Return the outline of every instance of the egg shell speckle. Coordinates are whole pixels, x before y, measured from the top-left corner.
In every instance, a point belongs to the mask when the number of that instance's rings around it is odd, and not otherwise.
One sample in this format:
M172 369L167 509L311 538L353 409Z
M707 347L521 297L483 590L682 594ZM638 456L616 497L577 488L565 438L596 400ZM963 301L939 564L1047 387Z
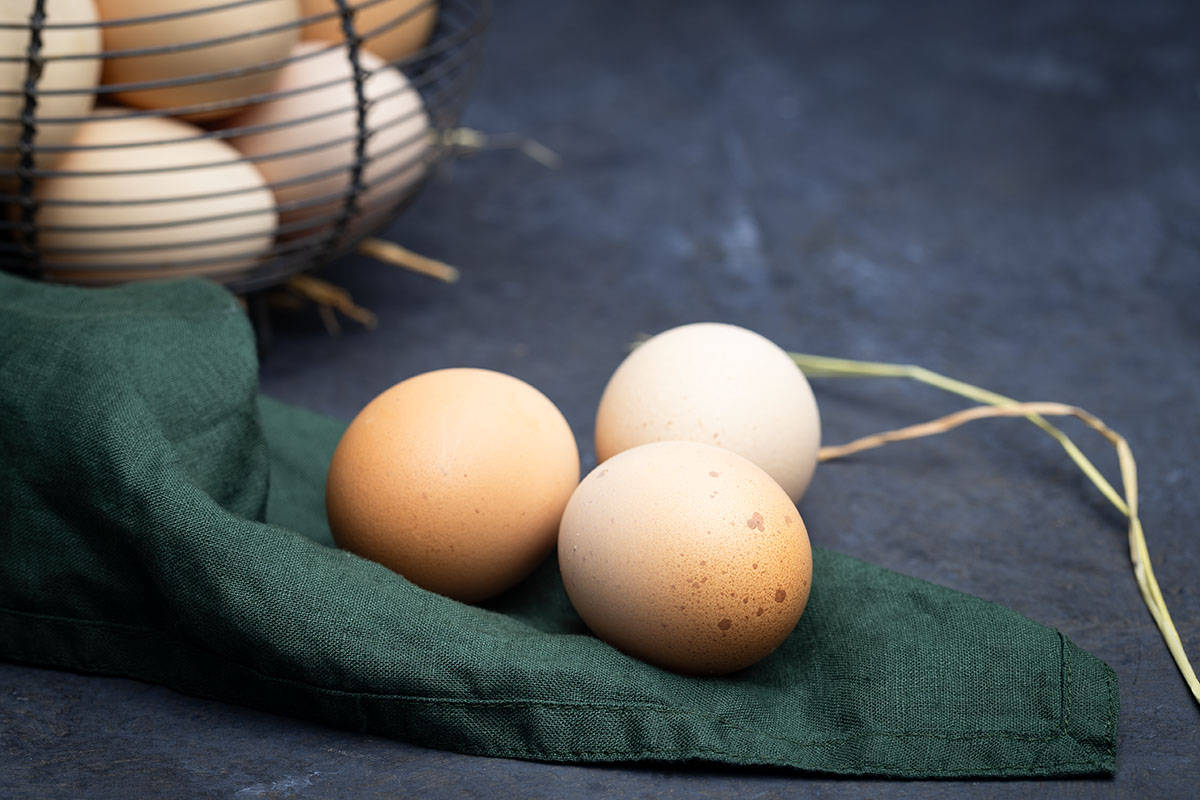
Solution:
M551 401L533 387L514 377L482 369L454 368L421 374L395 385L370 402L351 423L335 450L326 484L327 513L336 543L344 548L389 567L424 588L469 603L492 596L520 581L552 551L562 511L579 479L579 459L574 437L565 419Z
M670 670L695 674L723 674L749 666L772 652L794 628L807 602L812 576L811 551L804 523L787 494L761 468L727 450L690 441L647 444L621 453L590 472L572 496L563 515L558 544L560 567L567 592L578 613L597 636L628 654Z
M785 351L761 335L741 327L718 323L697 323L671 329L648 340L631 353L614 372L601 398L595 425L595 450L600 461L633 447L655 441L686 440L719 446L741 454L769 473L796 502L805 493L815 471L820 440L820 422L816 402L806 378Z

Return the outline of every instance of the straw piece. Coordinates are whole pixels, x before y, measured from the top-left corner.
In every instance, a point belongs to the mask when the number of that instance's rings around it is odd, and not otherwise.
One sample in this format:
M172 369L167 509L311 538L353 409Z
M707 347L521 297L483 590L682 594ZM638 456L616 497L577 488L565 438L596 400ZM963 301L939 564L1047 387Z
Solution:
M384 263L432 277L447 283L454 283L459 279L460 273L458 269L442 262L416 253L393 242L374 237L370 237L361 241L358 246L359 253Z
M335 338L341 334L341 327L331 307L327 305L321 304L317 306L318 314L328 335Z
M333 312L335 310L358 322L368 329L376 328L379 320L374 313L356 304L348 291L326 281L304 273L298 273L289 277L285 285L287 289L315 303L324 325L331 335L337 335L341 329Z
M1138 493L1135 461L1127 441L1098 418L1080 408L1064 404L1043 402L1021 403L916 366L856 361L792 353L793 360L810 377L894 376L911 378L987 404L953 413L928 422L864 437L843 445L820 448L821 461L835 459L893 442L940 434L976 419L1023 416L1055 438L1114 506L1129 518L1129 546L1134 575L1143 599L1163 637L1178 668L1196 701L1200 704L1200 683L1188 659L1154 574L1138 512ZM1045 420L1044 416L1074 416L1105 437L1116 448L1125 497L1121 499L1111 485L1063 432Z
M524 138L519 145L519 150L530 159L550 169L556 169L560 167L562 162L561 156L550 148L531 138Z
M558 153L541 143L529 137L517 133L488 134L469 128L458 128L448 131L442 140L445 145L466 153L478 153L486 150L513 149L517 150L527 157L549 169L558 169L562 163L562 158Z
M928 384L981 403L1000 405L1015 403L1014 399L939 374L919 366L874 362L866 362L792 353L793 360L809 377L902 377ZM1125 502L1099 471L1066 434L1038 415L1032 413L1027 418L1057 441L1076 464L1121 513L1129 515Z

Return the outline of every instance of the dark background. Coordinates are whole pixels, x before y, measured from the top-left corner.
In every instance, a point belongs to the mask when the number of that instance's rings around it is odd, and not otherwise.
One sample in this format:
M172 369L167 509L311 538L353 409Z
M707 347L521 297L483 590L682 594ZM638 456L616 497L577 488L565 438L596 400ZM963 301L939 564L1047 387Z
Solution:
M485 153L455 163L388 232L394 240L463 268L462 282L449 286L353 258L324 273L380 316L380 329L329 337L312 310L279 315L261 381L268 394L347 419L375 394L413 373L457 364L508 371L543 389L566 413L590 468L592 419L602 387L635 335L703 319L750 326L790 350L920 364L1021 399L1071 401L1097 414L1129 438L1140 466L1144 523L1154 566L1185 644L1200 657L1198 409L1200 382L1200 5L1190 2L838 2L558 3L498 2L484 66L464 123L491 132L522 131L560 152L564 166L551 171L511 151ZM801 505L813 542L998 602L1062 631L1117 670L1122 706L1116 779L1055 782L901 782L835 780L782 771L683 766L574 767L480 758L427 750L192 698L136 682L0 665L0 795L40 797L571 797L849 797L1194 796L1200 775L1199 714L1135 588L1122 520L1049 439L1022 421L997 419L932 440L897 445L822 467ZM934 390L893 381L815 381L827 444L932 417L963 404ZM1115 481L1112 450L1079 425L1065 426Z

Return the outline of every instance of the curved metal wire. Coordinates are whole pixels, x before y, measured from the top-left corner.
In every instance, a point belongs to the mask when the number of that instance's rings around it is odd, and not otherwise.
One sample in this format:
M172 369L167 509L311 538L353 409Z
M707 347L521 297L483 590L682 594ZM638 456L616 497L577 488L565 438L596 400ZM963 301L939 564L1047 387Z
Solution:
M168 21L191 16L195 16L268 2L273 0L228 0L221 2L215 1L205 6L158 14L121 18L85 23L79 22L53 23L47 25L45 29L64 30L114 27ZM26 26L16 23L0 23L0 29L21 30Z
M170 54L220 45L301 27L340 16L342 12L340 7L330 11L302 17L281 24L230 34L168 45L105 51L94 53L76 53L57 56L51 60L112 59L151 55ZM166 13L97 21L93 23L44 23L43 30L74 30L95 28L99 29L157 23L233 9L274 0L238 0L234 2L217 3ZM368 33L373 35L375 31L398 26L437 3L437 0L424 0L402 14ZM361 0L352 9L357 12L390 0ZM25 30L28 26L18 23L0 23L0 30ZM0 56L0 62L18 62L24 59L19 56ZM334 4L341 6L338 0L333 0Z
M0 269L51 277L70 271L72 280L105 282L112 273L202 271L239 289L261 288L294 272L329 262L399 213L421 189L446 154L441 135L456 123L478 67L483 33L490 18L490 0L426 0L367 30L361 30L360 11L387 0L331 0L335 8L280 25L223 35L175 46L97 53L45 54L47 31L153 23L250 6L267 0L214 0L201 8L93 23L56 23L46 20L45 0L35 0L27 23L0 23L0 30L25 30L30 34L24 57L25 79L21 90L0 91L0 96L21 95L20 117L0 117L0 126L20 126L17 144L0 147L0 202L10 211L0 216ZM85 148L77 144L37 145L39 126L83 122L91 116L38 116L39 98L87 94L102 98L120 92L181 86L278 69L302 59L320 57L333 49L345 52L351 75L283 91L272 90L239 98L158 109L123 108L105 120L190 115L305 95L349 83L354 102L281 122L201 128L194 134L168 140L98 144ZM216 211L210 202L204 212L187 218L148 221L137 217L138 206L231 199L261 190L262 186L236 186L198 193L181 180L178 192L134 202L123 199L39 198L36 185L43 179L179 173L303 156L349 145L353 156L334 165L322 160L309 171L264 185L274 191L344 176L345 186L286 202L275 201L275 213L282 216L269 252L249 248L269 231L220 231L221 224L265 215L263 208ZM57 61L153 55L224 44L337 17L343 41L249 67L173 78L86 88L38 89L47 66ZM315 143L282 143L272 151L234 160L96 171L62 170L53 161L71 152L176 145L207 139L225 140L248 135L279 132L353 112L353 133ZM362 54L375 38L436 6L438 15L431 38L421 50L373 69L365 65ZM99 226L61 220L56 224L38 223L40 208L126 206L131 212L114 224ZM421 98L421 106L380 120L369 119L371 109L411 89ZM370 77L386 69L401 69L409 85L369 96ZM391 130L402 130L422 113L428 118L429 132L404 136L375 148L371 142ZM137 242L136 235L176 227L201 226L176 242ZM84 248L73 242L89 234L102 238L105 244ZM52 244L38 234L68 234L72 244ZM113 264L74 263L84 253ZM222 245L223 256L201 255L214 245ZM132 240L122 247L111 243L123 233ZM140 263L161 250L162 262Z
M30 170L33 177L107 177L162 174L229 167L244 162L252 163L302 156L355 141L356 135L327 139L315 144L272 151L262 154L215 162L199 162L161 167L139 167L121 170ZM40 198L39 206L70 206L77 207L118 206L127 204L150 205L233 197L259 191L258 185L200 193L184 191L179 194L148 198L134 202L124 199ZM311 171L301 176L273 183L267 183L266 187L273 190L315 181L340 174L353 168L354 159L333 166ZM394 127L400 126L425 113L421 108L410 111L368 128L368 138L373 138ZM369 160L382 161L395 152L414 146L428 134L418 133L375 151ZM19 202L20 195L0 193L0 201ZM145 146L192 141L196 139L180 139L163 142L147 142ZM433 95L438 99L452 96L444 89ZM0 230L11 225L0 218ZM429 146L437 149L438 143L435 136ZM108 149L103 147L77 148L78 150ZM57 230L51 226L42 226L42 230ZM352 107L345 107L337 112L343 113ZM461 88L456 84L450 84L450 88Z

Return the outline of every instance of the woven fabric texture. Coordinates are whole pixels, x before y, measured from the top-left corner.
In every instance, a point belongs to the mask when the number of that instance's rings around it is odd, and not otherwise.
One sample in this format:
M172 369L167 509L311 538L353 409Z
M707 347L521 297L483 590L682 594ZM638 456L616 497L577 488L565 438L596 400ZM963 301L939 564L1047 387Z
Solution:
M1112 773L1115 759L1117 692L1113 671L1056 632L991 603L818 549L810 604L796 631L774 655L741 673L717 679L676 676L628 658L590 636L569 605L552 559L515 589L486 606L464 605L421 590L389 570L334 548L324 519L322 482L342 424L259 396L253 334L233 297L214 285L191 279L93 291L0 278L0 658L156 682L187 692L467 753L568 762L655 760L786 766L828 773L909 777L1040 776Z

